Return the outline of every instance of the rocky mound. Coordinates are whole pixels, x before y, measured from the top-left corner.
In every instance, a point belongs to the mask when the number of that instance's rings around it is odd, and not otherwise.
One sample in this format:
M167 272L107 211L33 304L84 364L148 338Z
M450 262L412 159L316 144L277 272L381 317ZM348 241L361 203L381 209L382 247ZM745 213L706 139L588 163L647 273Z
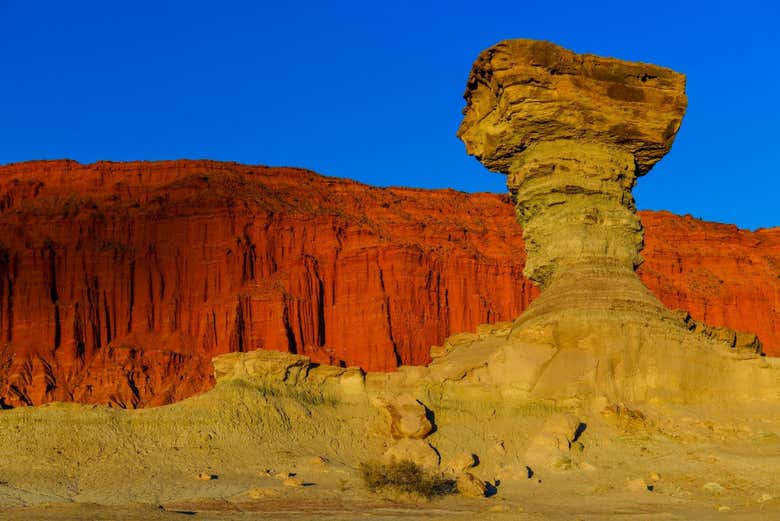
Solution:
M39 404L53 400L73 400L133 407L169 403L212 387L210 358L222 353L262 348L303 354L319 362L385 371L402 364L427 364L428 350L455 331L473 331L478 324L508 320L521 313L538 292L524 276L525 244L510 201L502 195L394 188L379 189L298 169L269 168L203 161L80 164L70 161L47 161L0 166L0 399L7 405ZM641 278L667 307L686 309L699 321L758 333L769 355L780 349L780 229L752 232L666 213L639 212L646 229Z

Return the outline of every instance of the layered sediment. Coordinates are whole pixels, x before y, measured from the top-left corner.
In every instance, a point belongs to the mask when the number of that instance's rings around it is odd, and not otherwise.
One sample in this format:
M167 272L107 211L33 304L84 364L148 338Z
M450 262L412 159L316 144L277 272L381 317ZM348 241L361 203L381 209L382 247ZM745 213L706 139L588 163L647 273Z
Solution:
M753 343L735 346L736 334L715 334L712 330L666 308L636 275L644 235L631 192L638 176L646 174L671 146L687 105L684 75L660 67L574 53L549 43L527 40L510 40L484 51L474 64L465 96L467 104L458 134L472 153L487 167L505 174L527 245L525 274L543 290L510 328L459 346L431 364L431 371L455 365L464 376L472 370L483 373L478 381L525 397L580 400L599 395L614 403L691 402L713 400L726 389L734 400L749 399L753 394L777 398L776 373L764 366ZM490 353L484 365L467 352ZM734 364L733 355L740 352L749 363Z
M441 344L450 333L474 330L479 324L509 320L521 313L539 292L524 275L525 244L509 198L493 194L464 194L449 190L379 189L298 169L267 168L206 161L78 164L72 161L41 161L0 167L0 309L0 396L6 405L39 404L58 399L134 407L169 403L212 387L210 358L219 354L260 348L299 353L319 362L382 371L429 362L429 346ZM647 231L641 277L668 307L688 309L697 321L758 333L768 354L776 354L780 343L780 229L752 232L666 213L639 212Z
M638 176L647 173L669 150L686 108L685 81L683 75L655 66L577 54L546 42L515 40L503 42L482 53L474 64L465 95L467 107L458 133L470 153L490 169L506 174L526 243L525 275L546 290L523 316L524 322L560 309L610 313L614 311L658 317L670 316L661 302L643 286L633 271L641 263L642 227L631 192Z

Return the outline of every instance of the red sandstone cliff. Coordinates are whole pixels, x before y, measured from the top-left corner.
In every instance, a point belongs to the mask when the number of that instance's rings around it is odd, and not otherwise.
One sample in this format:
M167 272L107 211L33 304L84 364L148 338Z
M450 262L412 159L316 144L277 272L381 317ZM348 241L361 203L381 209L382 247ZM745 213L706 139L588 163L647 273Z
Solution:
M425 364L429 346L458 331L473 330L477 324L511 319L520 313L537 292L522 275L524 248L512 206L506 196L397 188L379 189L298 169L255 167L206 161L77 164L71 161L28 162L0 167L0 397L10 405L72 400L136 407L168 403L211 387L211 356L229 351L263 348L298 352L322 362L360 366L373 370L391 370L399 364ZM666 213L642 212L647 233L641 277L669 307L689 309L696 319L758 333L770 354L780 354L780 228L753 232Z

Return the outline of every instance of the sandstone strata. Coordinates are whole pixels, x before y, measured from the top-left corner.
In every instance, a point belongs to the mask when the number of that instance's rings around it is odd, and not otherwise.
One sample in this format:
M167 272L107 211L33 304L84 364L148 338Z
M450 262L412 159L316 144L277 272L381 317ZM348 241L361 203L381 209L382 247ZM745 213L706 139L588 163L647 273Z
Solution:
M587 55L579 55L549 42L517 39L504 41L482 52L473 66L465 95L467 106L458 134L466 145L468 153L474 155L489 169L502 173L519 172L516 164L524 150L539 144L566 141L570 145L597 144L632 155L638 174L644 174L668 152L681 123L687 102L684 76L671 70L653 65Z
M559 399L605 396L611 401L640 403L712 400L725 389L733 399L747 399L754 395L777 397L776 375L753 353L751 363L736 364L729 349L752 341L690 322L686 314L674 313L644 286L634 270L640 265L643 232L631 192L638 175L645 174L670 148L686 107L683 75L655 66L584 55L580 56L549 43L524 40L503 42L483 52L474 65L465 96L467 103L459 133L468 150L489 168L505 173L527 244L526 276L541 286L542 293L505 333L501 330L450 351L430 365L433 374L482 372L481 381L530 397Z
M684 76L660 67L576 54L544 41L514 40L500 43L481 54L474 65L465 95L467 107L458 133L469 151L489 168L506 174L526 243L526 276L543 287L551 286L524 316L526 320L555 308L621 309L663 316L666 308L640 283L633 270L641 263L642 229L631 192L637 176L645 173L669 150L686 108Z
M279 169L203 161L79 164L72 161L41 161L0 167L0 399L11 406L55 400L73 400L133 407L168 403L212 387L210 358L224 352L262 348L299 353L324 363L362 366L366 370L392 370L399 364L426 364L430 345L440 345L449 334L518 316L538 292L524 276L525 246L511 204L505 196L394 188L379 189L298 169ZM758 333L768 354L776 354L780 344L780 229L752 232L666 213L640 212L646 233L640 277L669 308L688 309L697 321Z

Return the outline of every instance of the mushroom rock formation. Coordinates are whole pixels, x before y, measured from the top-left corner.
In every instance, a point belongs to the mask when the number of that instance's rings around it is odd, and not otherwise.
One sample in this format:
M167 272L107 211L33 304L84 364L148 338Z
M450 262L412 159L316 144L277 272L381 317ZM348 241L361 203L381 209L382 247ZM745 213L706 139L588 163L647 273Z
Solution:
M464 118L458 133L468 151L490 169L506 174L526 246L525 275L541 287L541 294L508 330L500 330L491 341L481 339L482 349L460 348L486 354L489 378L496 382L513 382L538 397L565 398L596 390L614 399L655 400L694 400L717 392L711 380L721 376L723 389L752 394L751 381L758 386L768 377L777 379L777 371L761 372L757 356L755 372L738 370L727 359L735 353L722 349L726 335L687 320L687 315L670 311L644 285L635 272L642 260L643 232L631 192L637 177L647 173L670 149L686 108L685 80L682 74L657 66L577 54L547 42L516 40L501 42L478 56L468 81ZM441 374L465 374L464 367L475 361L447 349L430 367Z
M524 233L527 255L524 274L546 290L522 317L525 322L560 311L585 311L589 319L596 313L611 313L618 309L626 313L670 317L670 313L641 282L633 270L641 263L642 229L631 192L637 177L646 173L669 151L687 105L684 75L660 67L577 54L546 42L512 39L483 52L474 65L465 96L468 103L459 133L469 152L490 169L507 174L508 187L516 203L516 213Z

